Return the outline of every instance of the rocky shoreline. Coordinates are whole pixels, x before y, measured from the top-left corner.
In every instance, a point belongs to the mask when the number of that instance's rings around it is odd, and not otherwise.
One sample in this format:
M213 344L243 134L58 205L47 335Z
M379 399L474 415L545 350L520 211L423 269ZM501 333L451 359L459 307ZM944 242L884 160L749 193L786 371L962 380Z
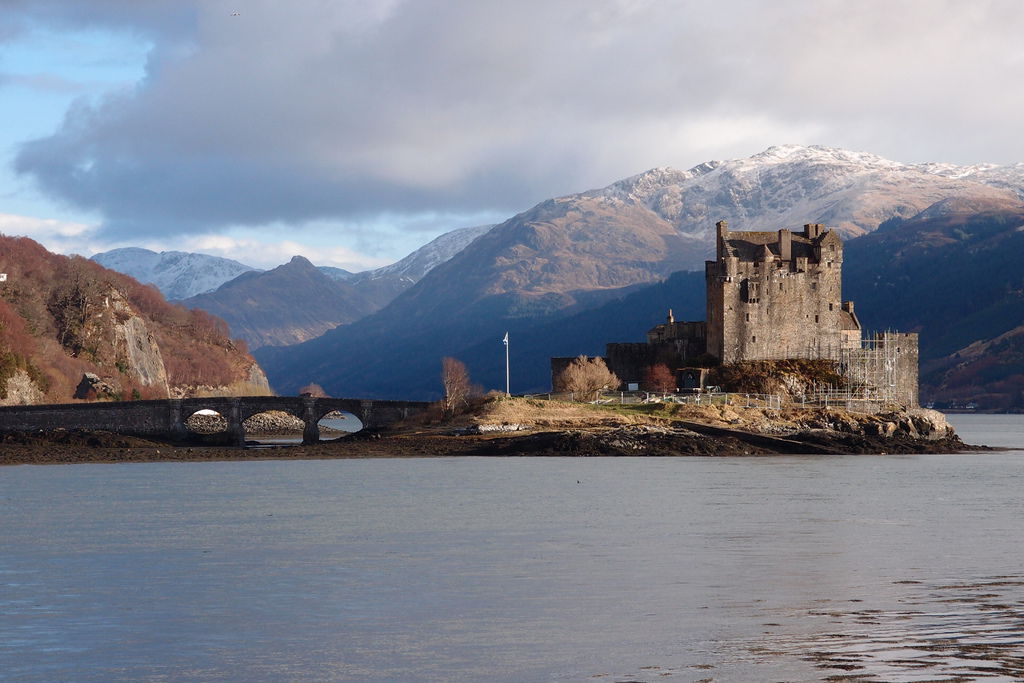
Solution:
M465 456L488 457L642 457L816 455L860 454L867 455L912 454L945 454L993 451L985 446L970 446L954 435L937 438L914 437L904 434L887 436L814 429L782 437L700 426L707 434L684 427L662 427L647 425L631 425L599 429L566 429L456 436L451 432L405 432L351 435L314 444L253 447L226 447L165 444L106 432L59 431L29 434L4 434L0 439L0 465L35 464L191 461L338 459L377 458L420 458Z
M493 396L479 400L452 419L431 410L383 432L323 433L321 442L312 445L259 443L259 439L281 436L301 437L302 421L287 414L266 413L246 421L247 448L203 445L203 434L224 429L220 415L194 416L190 427L197 435L193 444L173 445L111 433L58 430L47 433L0 433L0 464L267 459L483 456L564 456L575 457L602 456L762 456L780 454L837 454L956 453L995 450L964 444L940 412L918 408L869 414L794 406L777 409L750 406L677 404L671 402L621 406L606 406Z

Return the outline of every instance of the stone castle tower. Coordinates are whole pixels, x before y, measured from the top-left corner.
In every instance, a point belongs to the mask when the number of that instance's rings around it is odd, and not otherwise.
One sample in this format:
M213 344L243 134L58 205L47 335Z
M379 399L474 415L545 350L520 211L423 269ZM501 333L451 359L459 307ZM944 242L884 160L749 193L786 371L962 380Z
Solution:
M861 327L851 302L841 302L842 242L838 235L819 224L806 224L801 234L784 229L774 232L730 232L725 221L717 223L716 260L706 262L705 270L707 293L706 326L707 352L724 362L794 358L820 358L840 360L842 350L860 346Z

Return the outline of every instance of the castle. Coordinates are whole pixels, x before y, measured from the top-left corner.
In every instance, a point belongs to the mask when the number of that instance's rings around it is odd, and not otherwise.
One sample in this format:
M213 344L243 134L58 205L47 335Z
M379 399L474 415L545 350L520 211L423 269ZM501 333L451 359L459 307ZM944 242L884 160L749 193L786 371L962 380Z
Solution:
M706 321L676 321L670 310L666 321L647 331L647 343L611 343L606 346L605 364L623 381L624 389L638 386L646 368L661 363L676 371L679 387L699 385L685 369L717 360L723 363L800 358L833 360L847 377L850 387L876 400L914 406L918 405L918 335L885 331L864 340L853 302L840 299L843 244L839 236L821 224L806 224L801 232L782 229L775 232L731 232L724 220L716 224L716 260L705 262ZM571 359L552 359L553 374Z

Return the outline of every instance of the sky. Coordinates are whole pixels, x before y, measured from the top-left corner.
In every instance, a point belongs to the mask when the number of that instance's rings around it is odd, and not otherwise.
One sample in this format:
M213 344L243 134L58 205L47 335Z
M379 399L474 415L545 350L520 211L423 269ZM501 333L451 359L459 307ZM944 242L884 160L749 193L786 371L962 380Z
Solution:
M0 232L33 237L54 251L87 255L122 246L203 252L270 268L300 253L316 263L359 271L393 262L447 230L501 221L548 198L604 186L656 166L688 168L709 160L747 157L779 144L819 144L869 152L902 162L1013 163L1024 161L1024 3L1020 0L515 0L0 0Z

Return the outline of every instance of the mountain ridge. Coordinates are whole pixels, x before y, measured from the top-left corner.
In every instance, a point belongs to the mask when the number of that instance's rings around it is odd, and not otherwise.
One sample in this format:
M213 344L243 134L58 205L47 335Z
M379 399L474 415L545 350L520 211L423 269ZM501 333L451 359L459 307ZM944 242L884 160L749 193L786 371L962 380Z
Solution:
M224 284L214 291L185 299L181 303L187 307L205 310L225 320L234 335L244 340L254 349L270 344L293 344L318 336L331 328L357 320L370 312L372 308L347 280L336 280L325 274L304 257L295 256L287 263L265 272L247 272Z
M90 259L108 268L129 275L145 284L154 284L170 300L179 300L214 290L222 284L246 272L260 270L231 259L192 252L172 251L157 252L137 247L125 247L95 254Z

